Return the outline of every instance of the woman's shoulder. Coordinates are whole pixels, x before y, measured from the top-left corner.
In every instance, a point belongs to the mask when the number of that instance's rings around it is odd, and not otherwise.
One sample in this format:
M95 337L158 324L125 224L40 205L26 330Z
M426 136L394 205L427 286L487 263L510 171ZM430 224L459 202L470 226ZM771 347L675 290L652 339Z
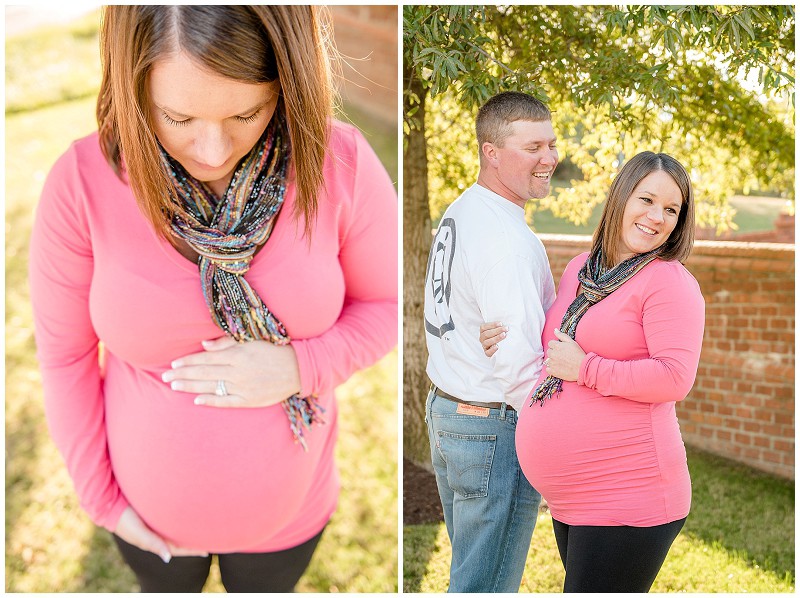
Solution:
M570 260L565 269L565 272L574 270L576 273L584 265L589 256L589 252L587 251L579 254Z
M43 192L43 197L52 196L60 201L93 203L99 198L105 198L129 192L127 185L122 182L106 160L100 146L98 133L94 132L74 140L54 163L50 169Z
M86 172L92 173L93 178L101 174L104 168L111 171L100 148L98 131L94 131L86 136L73 140L56 162L53 168L54 173L64 176Z
M698 282L684 264L676 260L669 260L655 259L650 265L653 274L672 282L682 281L693 286L699 286Z
M667 261L655 258L641 273L648 273L643 283L650 291L655 292L659 290L664 290L676 296L687 295L703 297L699 283L689 270L681 262L674 260Z
M330 132L329 145L331 150L335 152L343 152L347 155L355 155L358 151L358 147L362 144L367 144L366 140L361 132L355 125L338 120L332 119L330 122Z
M377 155L358 128L354 125L336 120L331 120L327 154L326 159L326 179L330 182L338 180L345 184L352 183L356 177L365 178L371 178L381 171L386 172Z
M82 163L88 162L93 163L99 161L106 162L100 146L99 135L97 130L83 137L73 140L65 154L72 154L76 160Z

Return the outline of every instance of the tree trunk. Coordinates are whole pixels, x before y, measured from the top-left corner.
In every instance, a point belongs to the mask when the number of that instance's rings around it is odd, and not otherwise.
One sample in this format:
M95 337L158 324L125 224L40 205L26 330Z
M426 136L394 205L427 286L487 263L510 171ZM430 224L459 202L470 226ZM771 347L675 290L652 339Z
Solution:
M424 421L426 396L429 383L425 372L427 356L423 319L423 293L428 254L432 240L430 213L428 199L428 177L425 132L424 127L426 90L409 69L404 69L405 84L419 99L420 103L416 113L410 118L411 126L407 135L403 155L403 381L404 398L403 409L404 422L403 439L404 457L419 465L430 469L430 451L426 426ZM404 100L404 113L408 114L411 107L405 95Z

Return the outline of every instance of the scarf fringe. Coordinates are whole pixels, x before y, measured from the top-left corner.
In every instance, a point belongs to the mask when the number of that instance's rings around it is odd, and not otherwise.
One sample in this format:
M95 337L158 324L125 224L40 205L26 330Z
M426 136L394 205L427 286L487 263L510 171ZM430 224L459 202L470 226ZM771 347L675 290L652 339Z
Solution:
M533 392L529 406L532 406L534 402L538 402L542 407L546 400L554 395L558 397L562 389L563 380L554 376L548 376Z
M303 430L310 430L313 424L324 424L326 423L322 416L325 410L319 403L316 396L312 395L308 397L301 397L294 395L281 403L290 423L295 442L300 444L305 452L309 451Z

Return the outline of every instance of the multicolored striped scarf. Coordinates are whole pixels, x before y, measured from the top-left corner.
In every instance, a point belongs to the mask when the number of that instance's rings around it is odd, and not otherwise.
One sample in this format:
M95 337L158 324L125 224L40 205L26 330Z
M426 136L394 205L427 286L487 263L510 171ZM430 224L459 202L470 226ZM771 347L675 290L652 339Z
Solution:
M283 120L276 115L253 148L240 162L223 197L219 198L205 185L191 176L178 162L161 149L162 161L173 182L176 208L171 224L173 233L199 254L199 270L203 294L213 320L221 329L238 341L267 340L279 346L291 342L282 323L266 306L244 277L259 246L268 240L284 201L289 155L288 137ZM294 437L307 451L303 428L310 428L313 423L324 423L321 418L322 408L313 397L293 396L281 402Z
M661 251L660 247L649 252L635 255L610 269L603 268L604 256L601 248L590 255L578 274L580 292L569 306L562 320L560 330L574 339L579 321L591 306L597 303L615 291L658 256ZM561 392L563 380L550 375L534 390L529 407L536 401L543 405L545 400Z

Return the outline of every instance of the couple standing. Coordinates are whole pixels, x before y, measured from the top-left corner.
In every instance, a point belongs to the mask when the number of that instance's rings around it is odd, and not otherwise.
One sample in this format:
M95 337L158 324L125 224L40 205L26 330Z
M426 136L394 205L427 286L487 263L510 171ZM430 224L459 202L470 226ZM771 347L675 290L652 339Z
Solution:
M528 199L547 197L558 156L550 112L544 104L525 94L507 91L490 99L479 111L476 126L481 165L478 180L446 210L433 242L426 273L425 324L429 356L427 371L432 383L425 410L432 460L452 550L449 592L516 592L519 588L541 497L548 501L560 556L566 572L564 592L648 592L690 509L691 485L674 404L687 395L695 379L703 337L704 302L697 282L682 265L693 247L695 200L686 170L670 156L645 152L634 156L615 177L590 252L579 255L568 264L556 292L544 246L525 223L524 207Z

